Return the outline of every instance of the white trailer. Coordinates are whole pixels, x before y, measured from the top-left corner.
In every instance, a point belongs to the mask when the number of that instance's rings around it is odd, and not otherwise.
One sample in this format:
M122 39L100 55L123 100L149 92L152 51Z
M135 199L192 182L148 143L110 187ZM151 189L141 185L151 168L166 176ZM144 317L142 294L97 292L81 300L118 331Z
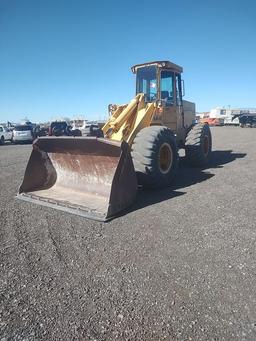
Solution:
M224 125L228 125L239 126L239 121L238 117L234 118L235 115L238 115L244 113L249 113L254 111L255 112L256 111L255 109L245 108L232 108L227 109L223 107L218 107L214 108L210 111L209 116L211 118L215 118L222 119L224 123Z

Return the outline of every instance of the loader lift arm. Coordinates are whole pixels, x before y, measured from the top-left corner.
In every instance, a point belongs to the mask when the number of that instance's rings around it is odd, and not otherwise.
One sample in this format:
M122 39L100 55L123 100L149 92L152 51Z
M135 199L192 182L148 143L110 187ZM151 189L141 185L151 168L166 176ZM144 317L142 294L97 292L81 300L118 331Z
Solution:
M132 142L139 131L144 128L150 126L155 107L154 103L145 103L145 94L137 94L135 98L127 105L114 106L117 108L111 113L111 116L107 122L102 129L105 137L111 140L118 141L125 141L131 146Z

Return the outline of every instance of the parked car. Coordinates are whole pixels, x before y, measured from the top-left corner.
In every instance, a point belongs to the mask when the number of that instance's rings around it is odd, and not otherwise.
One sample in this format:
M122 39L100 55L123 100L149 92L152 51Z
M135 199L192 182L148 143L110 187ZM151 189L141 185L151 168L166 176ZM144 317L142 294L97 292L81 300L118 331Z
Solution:
M0 126L0 143L2 146L5 142L6 141L12 141L12 132L7 128L1 125Z
M13 143L26 142L32 142L34 139L32 128L31 126L27 125L18 125L14 127L13 132L13 138L12 136Z
M91 136L100 137L104 137L103 134L102 130L100 129L98 124L87 124L83 130L83 132L82 132L84 136Z
M40 125L36 125L34 129L33 128L33 132L34 138L45 136L49 135L48 134L49 129L46 127L40 127Z
M53 121L55 122L51 122L49 129L49 133L48 131L49 136L81 136L82 134L80 130L78 129L72 130L70 126L64 121Z
M240 125L243 129L243 127L248 127L255 128L256 126L256 113L246 113L248 114L244 114L239 117L239 121Z

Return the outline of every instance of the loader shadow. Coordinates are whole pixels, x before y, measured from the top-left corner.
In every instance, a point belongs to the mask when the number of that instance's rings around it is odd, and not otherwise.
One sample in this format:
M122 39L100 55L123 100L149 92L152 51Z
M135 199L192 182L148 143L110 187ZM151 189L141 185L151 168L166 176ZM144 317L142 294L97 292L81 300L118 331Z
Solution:
M211 157L209 164L204 168L192 168L187 165L184 157L181 157L180 160L178 173L173 184L171 186L161 190L144 190L141 188L139 188L136 201L132 207L126 211L126 213L138 210L145 207L186 194L185 189L190 186L206 181L215 176L215 174L211 172L212 169L225 167L223 166L240 158L243 158L247 155L244 153L235 153L231 150L223 150L221 151L213 151Z
M212 151L212 153L210 161L207 167L207 169L210 168L221 168L226 164L235 161L236 159L243 158L248 154L244 153L233 153L233 151L231 150L224 150L222 151Z

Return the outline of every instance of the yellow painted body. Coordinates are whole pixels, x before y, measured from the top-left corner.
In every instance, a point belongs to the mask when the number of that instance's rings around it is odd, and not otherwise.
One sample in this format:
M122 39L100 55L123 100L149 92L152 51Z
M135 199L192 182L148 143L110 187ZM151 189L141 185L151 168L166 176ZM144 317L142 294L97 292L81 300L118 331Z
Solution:
M117 141L126 141L130 145L131 145L135 137L140 130L151 125L152 117L154 113L155 109L154 103L145 103L145 99L144 94L139 94L127 105L123 105L117 106L111 114L109 119L102 129L105 137L112 140Z

